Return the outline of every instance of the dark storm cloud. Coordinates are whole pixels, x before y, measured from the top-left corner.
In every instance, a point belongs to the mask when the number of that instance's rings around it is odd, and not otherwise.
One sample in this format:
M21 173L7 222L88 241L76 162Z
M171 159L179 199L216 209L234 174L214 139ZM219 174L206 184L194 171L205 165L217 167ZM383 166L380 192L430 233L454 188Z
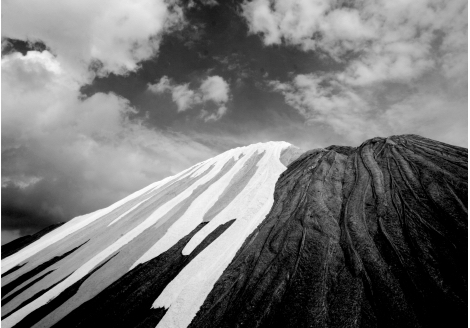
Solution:
M2 187L2 203L6 205L2 205L2 225L4 229L11 230L18 230L22 235L31 233L58 222L79 213L74 212L72 208L67 208L64 212L64 206L71 205L66 203L70 196L64 198L62 193L51 194L59 189L69 193L72 191L66 188L60 183L50 184L45 181L37 184L29 188L21 188L13 184L5 183Z
M41 42L37 41L32 41L30 42L5 38L2 41L2 56L15 52L19 52L25 55L29 51L43 51L47 49L45 44Z
M33 233L52 224L66 220L81 213L84 208L93 209L93 205L80 203L80 195L79 185L73 180L73 176L66 176L54 170L54 166L49 166L38 158L34 158L27 149L21 147L16 149L10 149L2 151L2 188L1 192L2 206L1 214L2 220L2 229L11 233L2 235L2 243L6 243L19 236Z

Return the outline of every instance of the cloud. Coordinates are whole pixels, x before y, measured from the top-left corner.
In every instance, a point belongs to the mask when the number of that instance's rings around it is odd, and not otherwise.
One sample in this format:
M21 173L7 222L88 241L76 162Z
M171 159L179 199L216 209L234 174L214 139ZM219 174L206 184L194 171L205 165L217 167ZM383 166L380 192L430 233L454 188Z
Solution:
M339 68L332 71L293 76L291 81L270 81L272 88L283 94L287 103L297 109L310 124L328 124L337 133L357 142L362 138L378 135L401 133L422 133L429 137L465 146L467 111L468 62L467 51L468 44L467 1L460 0L450 1L438 0L356 2L255 0L241 5L251 33L259 34L266 45L280 44L299 47L306 51L314 51L323 58L328 57L336 61Z
M266 45L279 44L283 43L300 46L306 50L315 50L319 48L330 53L349 48L350 43L360 44L377 37L374 24L364 23L361 18L360 11L354 8L343 7L337 2L325 0L316 1L300 0L289 1L277 0L273 1L265 0L255 0L251 2L245 2L242 6L244 16L248 23L251 33L261 34Z
M219 107L215 113L211 113L203 109L201 112L200 117L206 122L215 121L219 120L222 116L226 114L227 110L227 108L226 107L222 105L223 106Z
M309 75L297 75L292 82L286 83L281 83L277 81L270 82L274 90L279 91L283 94L287 103L298 110L306 118L308 123L327 124L331 126L336 134L347 135L350 140L358 141L364 138L366 133L369 136L381 135L380 130L370 125L368 118L371 109L366 99L358 95L355 91L339 82L326 75L320 75L313 74Z
M247 21L251 33L260 34L266 45L279 44L284 43L299 46L306 50L321 50L341 61L340 55L349 52L395 53L393 43L400 42L407 47L421 46L425 48L432 41L434 32L438 30L445 32L452 28L453 18L465 12L467 5L466 1L461 0L449 1L440 0L400 1L393 2L385 1L347 3L342 1L332 1L322 0L318 1L298 0L291 1L275 0L255 0L250 2L245 2L242 6L242 13ZM425 51L430 49L419 49L420 52ZM393 47L384 49L388 44Z
M452 144L467 146L467 125L468 117L467 96L461 92L449 92L442 87L444 77L438 74L426 77L426 83L415 83L411 91L407 85L397 83L379 84L374 86L360 87L346 84L333 74L320 75L315 73L308 75L297 75L292 82L282 83L278 81L271 81L270 85L274 90L282 93L287 103L298 110L305 118L307 123L313 126L326 125L330 127L334 133L342 135L349 144L356 145L365 139L380 136L384 137L390 135L411 133L418 134Z
M112 93L97 93L86 99L79 91L81 86L64 68L57 58L48 51L30 51L25 55L14 53L6 55L2 59L2 228L19 230L25 233L32 227L40 228L52 223L69 219L77 215L101 208L152 182L176 173L189 166L215 155L214 151L189 137L170 131L163 132L147 127L144 121L130 118L135 110L126 99Z
M229 100L230 96L229 84L220 76L210 76L203 80L200 85L196 90L191 90L189 87L189 83L185 84L177 84L172 82L167 76L163 76L158 83L148 85L148 90L154 93L159 94L167 92L171 93L172 99L177 105L178 112L183 112L199 104L214 103L217 107L216 113L211 113L207 110L203 108L201 111L200 118L204 119L204 121L216 121L226 114L227 110L226 104Z
M172 95L172 99L177 105L178 112L184 111L201 102L201 97L196 93L192 90L189 89L189 84L176 85L171 83L168 77L164 75L157 84L149 84L147 89L155 93L159 93L170 92Z
M30 233L58 221L65 221L77 216L103 207L154 181L176 173L202 160L214 156L215 152L192 138L170 130L161 131L148 127L144 119L135 119L136 109L132 107L128 100L113 93L96 93L88 98L79 92L82 86L91 83L97 75L124 74L139 69L140 62L157 56L162 36L186 25L181 8L176 1L169 0L75 1L57 2L48 0L32 1L6 1L2 7L2 37L32 42L41 41L47 46L45 51L29 51L25 55L15 52L4 55L2 61L2 230ZM183 86L174 90L180 108L185 108L190 101L192 91ZM167 87L163 81L161 88Z
M177 85L172 88L172 99L176 103L178 107L178 111L183 111L190 108L195 104L200 103L200 99L198 95L194 91L189 89L189 83L184 85Z
M174 1L154 0L119 1L107 0L98 1L86 0L55 1L49 0L32 1L28 0L6 1L2 4L2 36L15 39L44 42L53 52L66 70L79 81L88 81L92 76L88 69L91 64L101 75L110 73L123 74L129 71L135 71L139 66L140 61L148 59L157 54L162 34L173 29L180 27L184 22L182 10Z
M442 0L428 1L397 1L359 2L346 6L340 2L328 1L307 1L303 0L283 1L254 0L243 4L243 14L247 21L251 32L261 35L266 45L278 44L282 43L299 46L305 50L316 50L324 52L336 60L348 64L345 77L350 83L365 84L379 82L386 79L405 80L417 77L425 71L439 64L439 57L447 57L452 53L461 52L465 49L467 2L463 0L447 1ZM441 36L445 42L438 49L434 49L437 39Z
M224 103L228 101L229 97L229 88L228 84L222 77L218 76L210 76L201 83L200 90L201 94L202 92L202 97L206 102L211 100L218 103Z

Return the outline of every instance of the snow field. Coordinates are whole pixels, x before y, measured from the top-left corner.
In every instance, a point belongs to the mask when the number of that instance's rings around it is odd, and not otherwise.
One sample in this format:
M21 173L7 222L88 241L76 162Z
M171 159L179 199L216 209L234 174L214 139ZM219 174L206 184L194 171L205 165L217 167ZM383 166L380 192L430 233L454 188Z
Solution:
M242 191L203 228L193 237L183 250L184 255L190 254L214 229L232 219L237 219L229 228L182 270L178 276L167 286L153 306L169 308L158 327L185 327L189 324L215 283L246 238L266 216L272 206L274 187L279 175L286 169L279 160L282 150L291 145L284 142L271 142L236 148L193 166L177 174L150 185L136 192L104 209L85 215L77 217L58 228L24 249L2 261L2 272L8 270L49 246L94 222L127 202L165 185L170 185L184 178L194 178L206 174L182 192L163 204L138 225L82 265L63 281L33 301L9 316L2 323L5 328L14 326L30 313L56 297L68 287L82 278L101 263L146 230L158 224L159 220L175 207L190 201L188 209L148 251L132 265L130 269L161 254L170 248L199 225L207 213L226 189L230 187L234 177L244 166L251 157L264 152L257 165L257 171ZM190 199L193 192L222 173L224 173L194 200ZM131 212L139 208L148 198L146 198L112 221L108 226L112 225ZM235 160L234 165L226 172L221 171L230 160Z
M156 327L161 327L183 328L188 326L194 317L220 276L232 260L236 253L250 233L260 224L269 212L274 201L273 196L276 181L285 168L279 161L280 152L288 146L281 144L268 150L258 165L258 170L243 191L222 211L192 238L183 251L184 256L190 254L204 238L218 226L236 217L236 221L220 236L187 265L179 274L164 290L152 305L153 308L163 307L169 309Z

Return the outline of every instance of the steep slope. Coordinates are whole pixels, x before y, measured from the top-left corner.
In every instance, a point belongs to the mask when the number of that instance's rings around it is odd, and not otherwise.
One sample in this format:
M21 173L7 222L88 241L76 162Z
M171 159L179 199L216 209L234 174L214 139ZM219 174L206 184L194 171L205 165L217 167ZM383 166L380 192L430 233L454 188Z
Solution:
M243 327L449 327L465 325L467 312L467 150L413 135L370 139L357 148L332 146L303 153L286 143L265 143L234 149L148 187L105 209L74 219L2 261L2 326L7 327Z
M339 147L334 146L305 153L282 174L276 186L274 205L266 219L248 238L206 299L190 327L444 327L466 326L467 309L467 150L415 136L409 135L371 139L357 148Z
M47 227L32 235L27 235L16 239L12 241L1 246L1 257L2 259L11 255L17 252L40 238L51 231L65 223L61 222Z
M162 320L171 320L174 312L188 324L221 274L246 238L266 216L272 206L275 183L288 164L300 154L298 149L284 142L268 142L234 149L192 167L178 174L151 185L102 210L73 219L16 253L2 260L2 327L51 327L76 308L93 298L108 287L125 280L125 286L137 286L144 282L156 282L136 293L134 306L145 297L151 303L143 310L151 313L150 307L154 301L157 307L171 308Z

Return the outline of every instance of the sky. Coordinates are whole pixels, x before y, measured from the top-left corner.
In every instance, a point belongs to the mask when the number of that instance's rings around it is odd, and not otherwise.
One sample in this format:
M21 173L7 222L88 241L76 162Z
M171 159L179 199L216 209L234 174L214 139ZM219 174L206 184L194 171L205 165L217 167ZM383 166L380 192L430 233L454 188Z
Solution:
M468 4L466 0L377 0L373 1L331 0L254 0L250 1L192 0L187 1L167 0L3 0L1 30L2 38L1 95L2 244L44 228L105 207L137 190L229 149L259 142L286 141L305 150L337 144L355 146L372 137L411 133L468 148Z

